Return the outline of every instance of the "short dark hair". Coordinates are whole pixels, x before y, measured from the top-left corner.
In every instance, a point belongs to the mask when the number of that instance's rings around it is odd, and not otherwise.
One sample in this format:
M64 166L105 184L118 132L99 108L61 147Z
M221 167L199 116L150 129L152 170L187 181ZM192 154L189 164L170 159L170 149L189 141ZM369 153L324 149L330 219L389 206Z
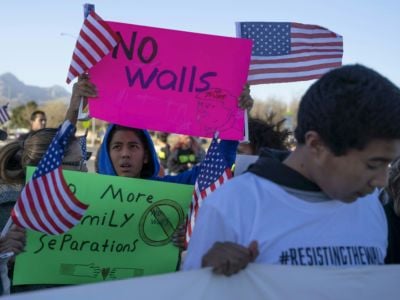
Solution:
M37 111L32 112L30 119L32 121L34 121L38 115L42 115L46 117L46 115L44 111L40 110L35 110Z
M316 131L327 146L336 156L345 155L349 149L363 150L372 139L400 139L400 90L390 81L375 71L362 65L350 65L332 70L323 76L310 87L301 100L298 113L297 126L295 130L295 136L299 144L305 144L305 136L308 131Z
M289 139L290 133L289 129L281 128L286 119L283 119L275 124L269 120L263 120L258 118L254 118L250 117L248 121L249 133L249 141L252 148L254 154L259 154L262 148L265 147L271 148L279 150L287 150L289 147Z

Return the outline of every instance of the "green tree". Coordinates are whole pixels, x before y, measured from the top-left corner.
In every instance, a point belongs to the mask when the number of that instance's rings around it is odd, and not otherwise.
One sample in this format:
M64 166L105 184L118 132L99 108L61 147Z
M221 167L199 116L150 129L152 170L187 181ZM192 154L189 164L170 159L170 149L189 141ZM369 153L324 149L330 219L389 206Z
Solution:
M18 106L13 109L12 108L12 113L10 123L10 127L13 128L30 128L30 117L33 111L37 110L38 106L36 102L32 100L27 103L23 105Z

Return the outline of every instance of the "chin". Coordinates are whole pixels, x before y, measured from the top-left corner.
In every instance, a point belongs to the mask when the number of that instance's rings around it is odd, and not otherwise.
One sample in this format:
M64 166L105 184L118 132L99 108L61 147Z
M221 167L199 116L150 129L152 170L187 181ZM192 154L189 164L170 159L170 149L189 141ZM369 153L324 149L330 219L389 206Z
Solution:
M341 202L346 203L352 203L365 196L365 195L362 196L358 194L353 194L351 195L350 195L339 197L338 198Z

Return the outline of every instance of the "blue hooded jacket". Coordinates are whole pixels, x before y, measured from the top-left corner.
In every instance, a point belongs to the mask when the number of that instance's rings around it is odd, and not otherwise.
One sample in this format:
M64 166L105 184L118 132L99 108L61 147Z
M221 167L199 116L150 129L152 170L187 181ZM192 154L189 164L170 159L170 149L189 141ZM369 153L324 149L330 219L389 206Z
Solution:
M147 141L147 145L150 152L151 160L150 164L153 169L152 175L146 179L185 184L194 184L200 171L200 166L198 165L189 170L177 175L169 175L162 177L158 177L160 166L153 142L147 130L142 130ZM108 146L110 137L110 131L114 128L115 124L110 124L108 127L106 132L98 154L98 174L117 176L111 161L108 150ZM230 141L222 140L220 143L220 148L229 166L234 164L236 157L236 150L238 143L237 141Z

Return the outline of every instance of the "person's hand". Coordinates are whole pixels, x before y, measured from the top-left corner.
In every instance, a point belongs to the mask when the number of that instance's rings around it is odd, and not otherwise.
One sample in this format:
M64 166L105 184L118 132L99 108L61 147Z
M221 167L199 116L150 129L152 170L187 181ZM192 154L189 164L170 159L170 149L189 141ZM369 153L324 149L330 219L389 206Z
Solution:
M92 83L90 82L88 74L83 74L78 77L78 81L74 84L72 94L70 106L74 107L74 108L78 109L81 99L85 100L84 101L84 107L86 106L88 97L94 98L97 97L97 90L96 86Z
M245 247L235 243L229 242L216 242L207 253L203 256L202 261L202 267L212 267L213 272L217 274L223 274L227 276L237 273L248 265L248 263L253 262L259 254L258 249L258 244L256 241L252 241L248 247Z
M93 98L97 97L97 89L95 85L91 83L87 74L83 74L78 77L78 81L74 84L71 98L69 107L66 115L66 119L70 121L71 123L76 124L78 112L79 110L80 102L83 101L83 107L86 107L87 103L87 98L89 97Z
M238 99L238 103L239 107L243 109L248 109L246 110L250 111L254 103L254 101L250 95L250 88L249 84L246 84L243 89L241 94Z
M177 247L182 250L185 250L186 246L185 247L186 229L186 224L184 223L180 225L175 232L172 237L172 241L173 245Z
M18 254L23 251L26 243L26 236L25 229L19 227L15 225L12 225L8 233L2 238L0 238L0 253L10 252L14 252L14 254Z

